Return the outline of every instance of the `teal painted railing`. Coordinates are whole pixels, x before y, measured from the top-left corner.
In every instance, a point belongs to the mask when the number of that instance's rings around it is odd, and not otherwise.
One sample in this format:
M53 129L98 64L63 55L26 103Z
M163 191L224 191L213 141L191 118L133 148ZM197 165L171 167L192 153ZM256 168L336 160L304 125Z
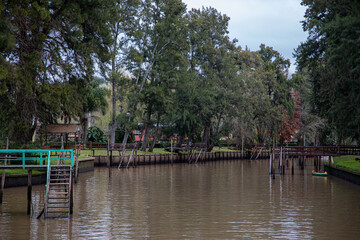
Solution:
M26 166L35 165L43 166L47 168L47 177L46 186L48 186L50 166L53 165L58 165L60 161L62 165L69 165L74 166L74 157L73 150L53 150L31 149L0 149L0 161L6 161L10 165L21 165L19 164L21 161L22 168L26 170ZM47 187L46 189L46 195L47 193Z
M22 168L25 169L27 165L46 165L50 168L50 165L57 165L59 161L64 165L69 165L74 166L74 157L73 150L65 149L67 150L54 150L32 149L0 149L0 161L7 161L11 165L18 165L21 161Z

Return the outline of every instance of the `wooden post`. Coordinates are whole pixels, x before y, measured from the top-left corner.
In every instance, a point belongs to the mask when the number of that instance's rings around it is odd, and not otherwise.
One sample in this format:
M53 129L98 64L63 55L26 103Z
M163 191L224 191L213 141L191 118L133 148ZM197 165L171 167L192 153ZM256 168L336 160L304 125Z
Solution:
M5 183L5 169L3 169L2 172L1 184L0 195L0 204L2 204L3 200L3 195Z
M75 182L76 184L78 179L79 165L79 161L78 154L76 154L75 157Z
M282 175L283 173L283 169L282 164L283 166L282 162L282 159L283 155L282 157L283 151L282 145L281 144L280 151L280 170Z
M173 165L173 140L171 137L171 165Z
M333 157L331 156L327 157L329 158L329 166L332 167L333 161Z
M110 150L109 139L108 137L107 151L107 167L111 168L110 167L110 159L109 152Z
M6 177L5 169L3 169L2 172L1 184L0 195L0 204L2 204L3 200L3 195L5 183L5 175ZM9 147L9 139L7 136L6 141L6 149L10 148ZM5 160L4 162L5 166L7 164L7 160Z
M110 160L109 167L111 167L113 160L113 153L111 152L113 152L111 148L110 153Z
M270 165L269 174L272 174L272 155L270 155Z
M73 190L74 186L73 182L74 182L71 176L70 178L70 187L69 185L70 189L70 214L73 214Z
M244 136L242 133L242 145L241 156L242 160L244 157L243 152L244 154Z
M27 200L27 214L29 215L31 214L31 210L32 194L32 170L30 170L32 169L28 170L28 183Z

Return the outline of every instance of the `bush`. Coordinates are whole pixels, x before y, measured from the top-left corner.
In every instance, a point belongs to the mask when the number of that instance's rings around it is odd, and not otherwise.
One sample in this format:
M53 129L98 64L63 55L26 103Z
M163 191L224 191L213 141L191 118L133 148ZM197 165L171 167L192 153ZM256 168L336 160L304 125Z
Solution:
M89 141L103 143L107 141L106 136L105 138L104 133L99 127L93 126L91 127L89 127L87 131L87 136Z

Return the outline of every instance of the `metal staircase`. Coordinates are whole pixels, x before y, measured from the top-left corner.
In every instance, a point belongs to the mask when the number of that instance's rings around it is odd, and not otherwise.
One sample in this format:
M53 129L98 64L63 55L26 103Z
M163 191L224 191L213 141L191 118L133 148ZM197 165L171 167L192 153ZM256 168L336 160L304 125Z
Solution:
M72 185L73 167L69 165L52 165L49 169L46 190L45 214L45 218L64 218L69 217L72 212Z

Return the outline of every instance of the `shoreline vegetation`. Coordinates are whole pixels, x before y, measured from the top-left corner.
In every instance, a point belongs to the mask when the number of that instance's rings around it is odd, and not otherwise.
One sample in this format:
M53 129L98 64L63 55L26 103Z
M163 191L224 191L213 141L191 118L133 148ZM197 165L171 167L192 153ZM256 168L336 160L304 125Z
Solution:
M153 152L143 151L138 150L137 153L138 155L155 154L168 154L172 153L168 151L163 148L155 148L154 147ZM214 147L212 151L213 152L235 152L240 150L233 150L228 148L224 148ZM107 150L96 150L95 148L95 155L98 156L106 156L107 154ZM92 150L81 150L80 155L81 156L91 156L92 152ZM118 155L118 151L113 151L113 155ZM126 151L126 153L127 155L131 153L131 150ZM176 154L175 151L174 154Z
M169 154L171 153L162 148L155 148L154 147L153 152L143 151L138 151L138 155L165 154ZM28 170L14 169L6 169L5 172L6 175L24 175L28 174ZM92 151L90 150L81 150L79 158L80 159L91 157ZM224 148L214 147L213 151L211 152L235 152L238 150L227 149L229 148ZM105 156L107 155L107 151L105 150L95 150L96 157L97 156ZM38 173L43 173L46 171L33 170L33 174ZM118 155L117 151L113 151L113 155ZM125 155L130 155L131 151L127 151ZM1 176L3 171L0 171L0 176Z
M339 167L345 170L349 170L349 171L358 175L360 175L360 156L349 155L345 155L345 156L334 157L334 161L332 166L337 167Z
M346 155L347 156L342 156L334 157L334 161L333 166L343 168L344 170L348 170L359 175L360 175L360 156L356 156ZM156 148L152 151L154 152L142 151L138 151L138 155L153 154L167 154L171 153L167 151L164 149L160 148ZM6 169L5 171L6 175L16 175L27 174L27 170L10 169ZM231 150L233 149L215 147L212 152L234 152L237 150ZM88 150L82 150L79 158L87 158L85 157L91 156L92 151ZM103 155L107 155L107 151L105 150L99 150L95 151L96 156ZM44 171L33 170L33 173L41 173ZM127 154L130 154L131 151L127 151ZM0 176L1 176L3 171L0 171ZM113 153L113 155L118 155L114 153Z

